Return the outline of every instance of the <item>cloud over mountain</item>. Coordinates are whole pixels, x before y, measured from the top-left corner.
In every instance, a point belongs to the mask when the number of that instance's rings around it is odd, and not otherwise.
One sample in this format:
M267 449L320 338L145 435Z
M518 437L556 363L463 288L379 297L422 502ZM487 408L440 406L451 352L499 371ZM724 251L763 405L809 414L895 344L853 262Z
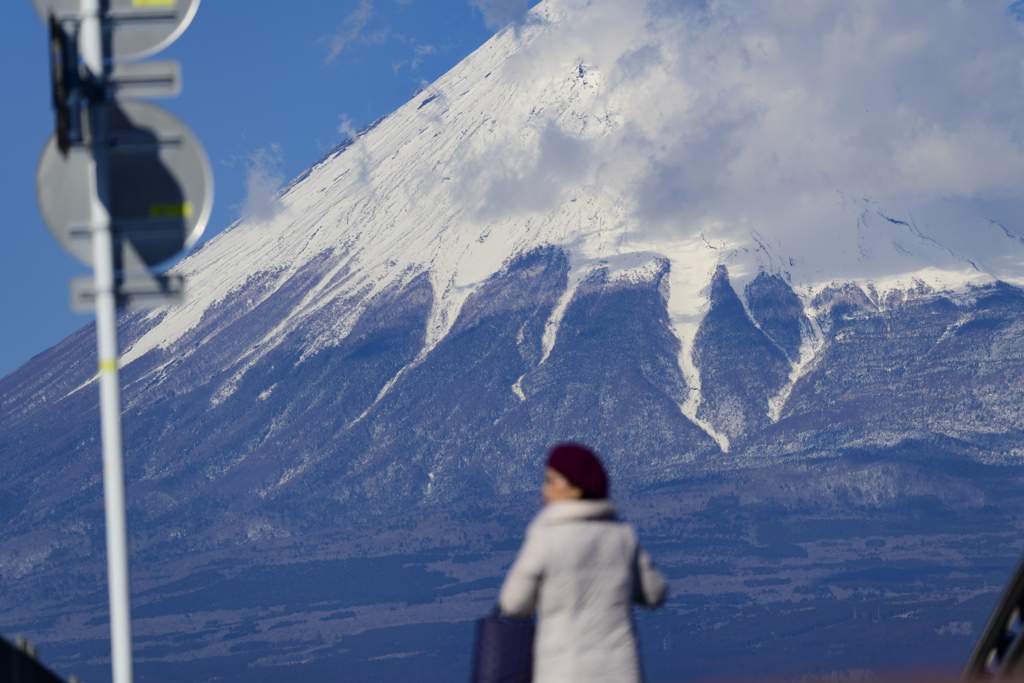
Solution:
M589 86L588 116L579 116L577 105L547 107L523 126L505 125L494 145L521 150L524 138L536 153L527 161L513 154L480 155L473 179L489 202L488 212L530 212L572 184L614 194L638 223L674 234L693 235L701 231L746 242L749 229L777 238L816 242L824 224L836 224L843 207L837 190L857 199L869 197L883 204L920 205L947 199L1003 200L1017 197L1024 182L1024 125L1018 113L1024 108L1024 38L1006 3L910 2L633 2L561 0L538 7L549 25L504 66L511 81L532 82L575 70ZM834 243L831 236L817 245L826 250ZM516 201L525 192L536 201Z
M469 0L469 4L481 12L487 25L497 29L510 24L521 22L526 16L528 8L526 0Z

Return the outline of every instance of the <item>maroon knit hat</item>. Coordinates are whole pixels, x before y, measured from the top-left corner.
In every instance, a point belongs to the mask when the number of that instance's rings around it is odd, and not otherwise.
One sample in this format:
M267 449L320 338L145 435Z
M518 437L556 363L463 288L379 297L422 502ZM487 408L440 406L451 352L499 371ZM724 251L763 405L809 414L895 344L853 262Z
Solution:
M582 445L570 442L557 445L549 452L547 466L557 471L565 477L569 482L583 491L583 497L589 499L602 499L607 497L608 491L608 478L605 470L597 456L589 449Z

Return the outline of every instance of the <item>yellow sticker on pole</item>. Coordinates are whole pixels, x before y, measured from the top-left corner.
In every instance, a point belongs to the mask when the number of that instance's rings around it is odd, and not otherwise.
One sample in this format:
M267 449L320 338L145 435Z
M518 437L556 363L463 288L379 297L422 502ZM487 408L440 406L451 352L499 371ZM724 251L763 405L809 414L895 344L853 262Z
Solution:
M190 218L193 213L193 206L191 202L178 203L154 204L149 207L149 218L156 219Z
M177 0L132 0L132 7L170 7L176 4Z
M108 372L116 372L118 368L117 360L105 359L99 362L99 370L101 373Z

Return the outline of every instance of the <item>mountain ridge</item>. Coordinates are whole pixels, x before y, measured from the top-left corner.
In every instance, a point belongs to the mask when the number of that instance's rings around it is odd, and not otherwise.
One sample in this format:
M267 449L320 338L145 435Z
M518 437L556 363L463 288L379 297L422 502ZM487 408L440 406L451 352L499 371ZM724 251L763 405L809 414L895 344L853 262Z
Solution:
M710 16L665 3L545 1L524 25L506 30L405 106L335 149L284 188L269 213L241 220L175 266L189 281L184 306L120 314L126 470L140 669L154 681L336 676L339 668L367 678L413 680L467 676L472 619L488 611L535 507L545 451L569 438L593 445L609 467L613 497L665 572L675 596L664 611L636 618L652 680L804 673L952 662L966 653L1020 550L1020 482L1024 480L1024 295L1016 200L882 196L871 183L854 193L817 168L811 194L733 183L748 155L761 156L776 109L752 117L739 94L754 90L771 48L746 13L728 22L729 2L698 6ZM88 325L0 380L0 615L77 672L102 681L105 652L102 491L93 329ZM880 21L883 43L901 28Z
M921 281L936 289L964 290L967 285L1008 279L1010 273L985 271L972 259L925 233L913 216L885 210L869 198L857 200L839 191L837 202L842 220L856 226L856 262L886 263L881 251L894 254L896 273L814 281L764 233L751 232L747 241L710 235L705 227L696 238L653 240L637 230L637 219L622 202L627 186L602 191L587 183L563 183L585 163L579 140L612 138L632 121L622 112L607 114L622 83L577 59L567 60L564 75L542 79L529 88L507 77L522 68L523 56L551 33L557 35L569 9L556 1L538 4L525 26L504 31L408 104L333 151L281 191L276 215L239 224L177 267L190 278L193 302L153 318L151 331L126 347L121 361L126 365L153 348L164 347L195 326L206 309L227 292L244 285L249 276L230 263L261 264L255 271L280 284L311 258L333 258L325 252L341 250L334 273L314 286L296 309L298 318L313 315L332 298L345 298L351 311L347 321L312 340L311 351L340 341L358 313L361 298L429 271L436 294L424 353L447 334L467 296L512 257L549 243L569 251L574 282L584 281L591 270L618 264L619 269L651 267L662 257L673 262L669 296L673 326L685 353L690 353L697 328L709 305L707 283L719 265L726 265L741 288L763 271L789 278L808 315L816 292L845 280L887 291L914 287ZM545 200L556 210L557 223L531 209L540 199L522 196L525 206L504 217L490 204L509 205L529 183L523 174L532 167L552 176L540 186L561 187ZM500 141L505 155L524 168L490 167L480 152ZM270 348L299 321L285 319L278 331L270 330L259 347ZM958 214L953 221L931 212L932 230L945 231L954 223L967 233ZM999 230L999 235L1020 252L1020 240L999 223L980 221ZM952 213L976 215L985 205L959 202ZM685 376L699 390L700 380L688 359L680 358ZM499 110L514 123L500 123L487 112ZM691 420L700 418L692 399L685 409ZM558 333L557 312L548 324L549 336ZM607 71L624 70L621 56ZM434 144L446 133L441 149L423 146ZM328 196L348 197L330 206ZM435 226L431 232L418 229L422 223Z

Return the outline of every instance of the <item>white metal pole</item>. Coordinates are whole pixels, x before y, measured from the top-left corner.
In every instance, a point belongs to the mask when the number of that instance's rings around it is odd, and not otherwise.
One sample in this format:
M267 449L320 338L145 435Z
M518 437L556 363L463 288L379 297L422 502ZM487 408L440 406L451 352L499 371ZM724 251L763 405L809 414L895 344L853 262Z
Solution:
M113 239L111 231L108 145L105 102L92 102L88 108L93 159L90 169L92 184L91 223L96 301L96 326L99 373L109 600L113 683L129 683L133 682L129 576L119 374ZM100 0L81 0L79 36L80 52L85 66L100 83L105 81L105 57L103 47L103 22Z

